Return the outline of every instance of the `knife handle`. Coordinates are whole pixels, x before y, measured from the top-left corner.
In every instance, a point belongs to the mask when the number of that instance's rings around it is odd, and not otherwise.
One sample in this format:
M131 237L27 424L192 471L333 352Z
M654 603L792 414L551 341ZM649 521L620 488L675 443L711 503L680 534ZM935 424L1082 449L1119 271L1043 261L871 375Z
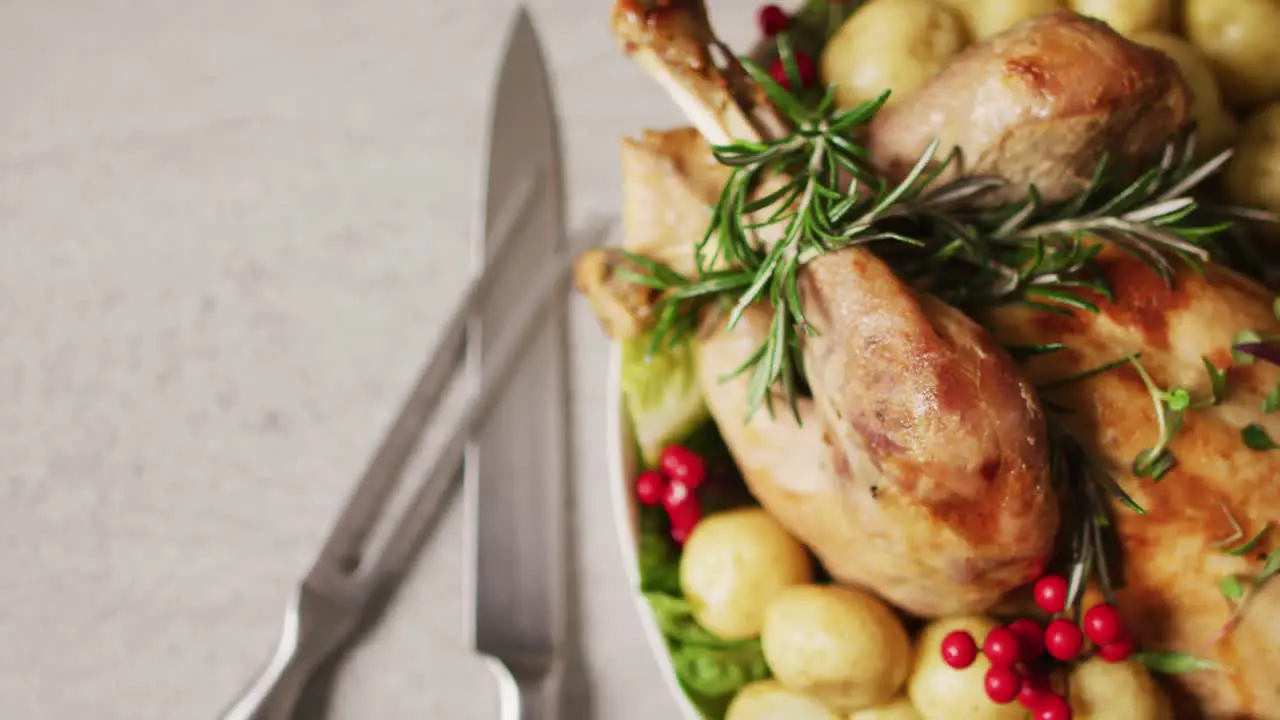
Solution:
M536 668L514 668L496 660L492 660L491 667L499 686L500 706L500 720L561 720L560 710L562 687L562 673L558 667L548 668L545 663L538 663Z

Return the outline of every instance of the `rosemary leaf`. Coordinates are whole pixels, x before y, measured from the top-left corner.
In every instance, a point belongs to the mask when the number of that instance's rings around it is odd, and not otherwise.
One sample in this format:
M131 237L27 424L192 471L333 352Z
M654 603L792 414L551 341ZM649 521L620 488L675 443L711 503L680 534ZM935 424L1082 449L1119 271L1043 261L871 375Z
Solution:
M1231 157L1234 151L1231 149L1227 149L1215 156L1162 193L1158 199L1164 200L1185 194L1222 168Z
M1211 671L1220 669L1220 665L1214 661L1179 652L1161 652L1148 651L1135 653L1134 657L1151 671L1163 674L1176 675L1204 671Z
M1031 345L1005 345L1005 348L1016 361L1021 362L1029 358L1053 353L1064 349L1066 345L1059 342L1049 343Z
M619 268L614 271L617 278L629 283L639 285L660 291L664 291L670 288L671 284L661 279L649 274L634 271L627 268Z
M808 116L808 110L801 104L799 100L774 79L769 72L751 60L745 58L740 61L744 69L765 93L771 103L784 114L793 118ZM799 82L793 82L793 87L800 87ZM785 32L778 37L786 37ZM794 56L791 65L795 65Z
M1135 361L1140 357L1140 353L1136 353L1078 373L1039 385L1036 388L1042 392L1052 390L1088 379Z
M1107 473L1102 474L1103 483L1111 494L1129 510L1139 515L1146 515L1145 509L1132 498L1120 485L1111 474Z
M1194 199L1187 197L1179 197L1171 200L1155 203L1124 214L1122 217L1126 222L1139 223L1153 221L1173 215L1195 209L1196 204Z
M650 277L659 281L668 287L684 283L688 280L682 275L664 264L642 255L625 250L621 250L621 254L630 262L640 267Z
M1025 295L1046 299L1075 309L1093 313L1099 312L1098 306L1071 293L1048 287L1030 287L1025 290Z

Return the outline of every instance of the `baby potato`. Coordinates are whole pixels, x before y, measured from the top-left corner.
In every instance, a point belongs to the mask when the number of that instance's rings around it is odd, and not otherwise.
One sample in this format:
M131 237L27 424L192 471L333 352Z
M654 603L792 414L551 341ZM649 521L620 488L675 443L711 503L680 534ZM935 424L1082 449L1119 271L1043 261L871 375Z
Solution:
M1162 30L1170 28L1172 24L1173 9L1171 0L1069 0L1069 7L1077 13L1104 21L1119 33L1129 36L1141 31Z
M1164 720L1168 706L1162 699L1163 694L1145 667L1133 660L1113 664L1095 656L1078 666L1071 672L1069 687L1074 720Z
M901 621L885 603L863 591L828 585L802 585L788 588L780 593L766 609L761 639L765 659L775 678L785 686L810 694L835 709L844 712L871 707L893 698L900 690L910 669L911 657L910 639Z
M744 687L735 695L726 712L725 720L841 720L834 712L817 700L804 694L787 688L773 680L761 680Z
M1280 2L1274 0L1187 0L1184 11L1187 36L1209 61L1218 77L1228 104L1234 107L1248 107L1280 98L1280 13Z
M920 715L905 696L901 696L885 704L853 712L847 720L922 720Z
M964 17L972 38L982 40L999 33L1026 19L1050 12L1063 7L1063 0L944 0Z
M1223 186L1228 203L1260 208L1280 213L1280 103L1273 103L1260 109L1243 123L1233 156L1224 171Z
M821 74L825 83L836 86L837 106L851 108L891 90L889 104L918 88L940 72L954 55L966 46L967 38L961 17L937 0L874 0L859 8L843 24L824 49L821 59Z
M679 579L682 592L691 605L695 618L704 628L725 639L745 639L757 636L760 632L766 605L786 587L812 581L812 563L806 550L766 511L755 506L711 514L697 524L685 543L679 567Z
M1236 119L1223 106L1220 88L1209 64L1196 48L1186 41L1167 32L1150 31L1135 34L1131 39L1135 42L1163 52L1177 64L1182 75L1191 89L1194 97L1192 115L1197 124L1197 154L1204 158L1217 153L1234 143L1239 128Z
M940 619L932 622L921 632L916 644L915 665L907 684L907 694L918 713L925 720L952 720L956 718L971 720L1024 720L1027 711L1016 703L1001 706L991 701L985 692L984 677L991 663L980 653L972 666L962 670L953 669L944 662L941 655L941 644L946 635L953 631L962 630L971 632L980 648L990 630L999 626L995 620L984 616L962 616Z

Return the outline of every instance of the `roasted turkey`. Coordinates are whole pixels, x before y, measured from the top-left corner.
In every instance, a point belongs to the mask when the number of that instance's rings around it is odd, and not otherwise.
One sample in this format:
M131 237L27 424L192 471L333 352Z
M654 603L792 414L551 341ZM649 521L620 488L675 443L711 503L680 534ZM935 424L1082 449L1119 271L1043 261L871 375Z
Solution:
M1201 398L1211 391L1203 357L1228 372L1228 396L1216 407L1191 413L1171 446L1179 463L1158 482L1131 476L1132 459L1157 436L1151 396L1135 370L1125 367L1053 391L1068 429L1146 510L1145 516L1117 507L1115 527L1124 553L1117 602L1142 649L1180 651L1216 661L1222 669L1178 676L1178 716L1280 719L1280 581L1263 587L1231 629L1232 607L1217 590L1222 576L1255 574L1277 540L1269 534L1244 558L1220 552L1236 526L1252 530L1280 521L1280 453L1249 450L1240 440L1241 427L1254 422L1280 438L1280 420L1257 409L1280 378L1275 366L1233 363L1230 347L1238 329L1280 333L1268 288L1222 267L1180 274L1172 288L1130 255L1108 248L1098 260L1116 296L1096 299L1101 312L1064 316L1020 306L998 306L976 319L906 285L870 250L849 247L809 262L799 275L804 312L821 332L803 340L803 356L812 396L799 402L800 423L788 413L747 412L746 379L721 380L748 357L768 331L772 309L754 306L731 332L718 313L706 312L696 344L700 380L710 408L755 498L811 548L836 581L869 588L910 614L926 617L991 609L1043 570L1059 539L1062 505L1050 480L1044 409L1034 386L1137 353L1161 385L1179 384ZM881 114L864 140L891 177L934 136L970 158L964 171L999 175L1015 186L1035 182L1050 198L1070 195L1105 152L1141 165L1187 122L1190 102L1185 84L1167 57L1131 44L1101 24L1065 12L1031 20L968 50L935 80ZM783 126L714 37L700 3L668 1L647 9L634 0L619 0L612 25L626 52L670 92L696 126L623 140L624 218L628 249L692 273L692 244L702 236L726 176L706 143L769 136ZM625 282L614 272L628 261L607 247L581 256L576 281L612 337L632 336L648 327L653 293ZM1004 345L1063 342L1068 348L1019 366Z

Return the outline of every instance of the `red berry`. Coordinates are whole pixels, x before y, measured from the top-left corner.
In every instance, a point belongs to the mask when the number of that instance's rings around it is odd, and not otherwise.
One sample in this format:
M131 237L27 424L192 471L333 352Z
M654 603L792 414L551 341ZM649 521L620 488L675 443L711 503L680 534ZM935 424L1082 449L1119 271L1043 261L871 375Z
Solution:
M983 652L993 666L1012 666L1021 661L1021 650L1019 637L1015 632L1005 627L1000 627L989 632L983 646Z
M1006 704L1011 702L1018 696L1021 685L1021 679L1013 669L1005 666L993 666L986 673L984 683L986 693L993 702L1000 704Z
M945 663L954 669L964 669L972 665L977 656L978 648L974 638L968 631L958 630L952 632L945 636L941 644L941 652Z
M769 4L760 8L758 19L761 31L766 37L772 37L786 31L789 25L789 19L785 11L777 5Z
M655 506L662 503L667 487L666 478L660 473L654 470L649 470L641 473L637 478L635 484L635 491L639 502L646 506Z
M668 513L672 528L690 531L702 519L702 512L701 505L697 497L691 494L687 494L675 504L666 503ZM673 496L669 486L667 497L668 502ZM672 482L671 487L679 484Z
M1024 675L1018 696L1018 702L1027 709L1033 710L1040 706L1046 698L1054 694L1051 684L1046 676L1037 673L1033 673L1028 675Z
M701 485L706 475L705 463L700 455L689 449L675 444L664 449L659 458L659 466L663 473L673 482L681 482L690 490L694 490Z
M813 84L816 77L816 67L812 59L806 54L800 51L794 51L794 59L802 87L807 87ZM780 57L772 63L770 70L771 77L789 91L795 91L791 86L790 78Z
M1111 604L1097 604L1085 613L1083 623L1084 631L1088 638L1097 645L1102 646L1112 643L1119 639L1125 634L1123 621L1117 608Z
M1053 693L1043 698L1034 711L1034 720L1071 720L1073 713L1069 703L1062 695Z
M673 526L670 532L671 537L678 545L683 546L687 540L692 531L692 526L687 527Z
M1040 608L1047 613L1054 614L1062 612L1065 608L1069 586L1066 579L1057 575L1047 575L1037 581L1034 588L1035 601Z
M1044 629L1037 621L1027 618L1021 618L1011 622L1008 628L1018 636L1020 647L1020 657L1022 661L1027 662L1032 661L1040 657L1044 651Z
M1131 638L1126 635L1117 640L1101 646L1098 654L1105 661L1114 663L1123 661L1129 658L1132 654L1134 650L1134 644Z
M1083 646L1083 636L1079 628L1069 620L1060 618L1050 622L1045 633L1045 647L1049 654L1062 661L1070 661L1078 656Z
M681 481L677 480L672 480L666 484L664 493L662 499L662 503L669 515L674 515L685 505L696 498L688 485Z

